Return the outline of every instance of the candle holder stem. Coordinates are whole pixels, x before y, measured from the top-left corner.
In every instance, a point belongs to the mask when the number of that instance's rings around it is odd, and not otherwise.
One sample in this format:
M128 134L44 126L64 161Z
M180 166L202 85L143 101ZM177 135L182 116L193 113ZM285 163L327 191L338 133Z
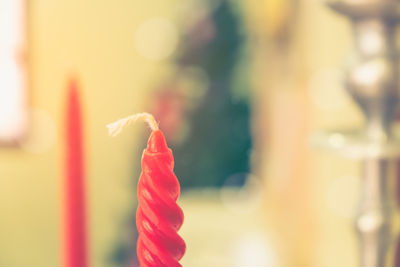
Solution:
M395 177L395 161L384 159L370 158L364 160L362 164L363 172L363 177L361 199L358 214L356 220L356 229L358 233L360 250L360 266L365 267L385 267L387 262L394 262L388 258L389 252L393 247L394 239L392 223L394 204L393 198L394 194L390 189Z
M396 27L400 18L400 2L395 0L333 0L328 3L335 10L349 17L352 24L355 43L354 59L347 71L346 87L363 112L366 118L366 126L359 135L358 139L344 135L341 149L348 154L356 155L362 160L362 182L361 197L355 221L355 226L358 234L360 253L360 267L379 267L394 266L393 259L388 258L392 254L397 233L392 222L395 216L395 194L394 190L397 173L396 163L400 153L399 141L393 135L391 131L394 120L394 114L398 104L399 74L399 63L396 42Z

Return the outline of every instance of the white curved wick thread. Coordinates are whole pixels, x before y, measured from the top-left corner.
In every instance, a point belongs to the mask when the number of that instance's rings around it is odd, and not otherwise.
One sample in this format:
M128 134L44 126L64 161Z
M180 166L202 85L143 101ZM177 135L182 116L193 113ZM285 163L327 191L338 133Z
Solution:
M151 114L144 112L145 113L140 113L134 114L125 118L117 120L116 122L111 123L107 125L108 131L110 136L114 137L120 134L125 127L134 123L138 121L145 121L150 127L152 131L155 131L159 129L158 123L156 122L155 118Z

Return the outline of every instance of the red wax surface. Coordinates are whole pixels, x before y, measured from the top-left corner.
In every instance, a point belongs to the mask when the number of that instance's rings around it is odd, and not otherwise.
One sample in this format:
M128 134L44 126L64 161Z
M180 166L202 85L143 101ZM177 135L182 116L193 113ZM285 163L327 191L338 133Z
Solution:
M76 83L72 80L68 94L66 126L66 159L65 202L65 241L64 262L63 267L88 267L87 251L86 228L85 193L84 155L83 151L82 130L81 114L80 105Z
M164 136L162 132L158 130L152 133L149 139L147 148L144 150L142 158L142 173L139 180L138 189L138 198L139 204L136 219L139 235L137 250L139 262L141 267L178 267L183 266L178 262L184 255L186 248L185 242L177 233L183 222L184 215L182 209L178 206L176 202L180 194L180 186L178 180L173 171L174 163L172 152L168 147Z

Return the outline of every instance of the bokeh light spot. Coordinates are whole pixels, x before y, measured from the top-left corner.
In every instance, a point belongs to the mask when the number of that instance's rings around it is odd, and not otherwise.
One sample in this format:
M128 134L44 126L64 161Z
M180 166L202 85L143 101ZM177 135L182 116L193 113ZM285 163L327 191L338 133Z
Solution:
M228 177L224 185L220 191L220 195L221 201L226 209L235 214L249 214L257 211L257 208L259 208L262 202L262 187L258 178L252 175L244 173L239 173ZM245 184L241 186L244 182Z
M335 111L340 110L350 103L348 95L343 85L343 74L340 70L333 68L324 68L314 73L311 77L309 83L308 89L310 98L313 104L319 109L327 111Z
M236 247L234 251L235 262L235 266L238 267L248 266L255 267L276 267L277 265L271 245L266 240L261 233L250 233L244 235L240 238L236 244Z
M29 132L27 137L21 144L22 149L27 152L36 154L40 154L45 152L49 149L54 145L57 138L57 132L55 122L47 112L37 109L33 109L30 114L30 127Z
M151 18L143 22L138 28L135 35L135 45L138 52L144 57L151 60L162 60L166 58L172 54L175 50L178 43L178 31L176 27L169 19L161 17L154 17L156 18Z

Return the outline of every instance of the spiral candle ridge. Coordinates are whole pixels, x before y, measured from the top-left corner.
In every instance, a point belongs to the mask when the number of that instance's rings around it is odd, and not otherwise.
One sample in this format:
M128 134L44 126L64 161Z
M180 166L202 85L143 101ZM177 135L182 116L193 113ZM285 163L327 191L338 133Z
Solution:
M178 262L184 255L186 248L185 242L177 233L181 227L184 219L182 209L178 206L176 202L180 194L180 187L179 182L173 171L174 163L172 152L167 146L165 139L161 131L158 130L153 132L149 139L147 149L144 151L142 159L142 173L139 180L138 189L138 197L139 205L136 219L139 235L137 251L140 264L141 267L178 267L183 266Z

